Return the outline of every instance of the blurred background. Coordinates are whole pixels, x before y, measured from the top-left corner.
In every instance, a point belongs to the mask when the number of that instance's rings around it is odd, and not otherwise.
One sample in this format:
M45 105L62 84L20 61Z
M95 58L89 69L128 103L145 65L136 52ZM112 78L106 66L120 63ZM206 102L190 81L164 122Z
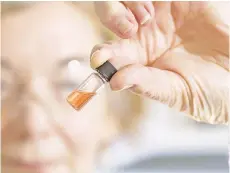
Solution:
M112 147L108 151L105 155L102 163L103 167L113 168L114 172L121 173L202 173L225 173L229 172L228 165L228 127L219 125L210 125L196 122L186 117L185 114L175 112L175 111L168 108L161 104L146 99L145 101L146 111L146 119L139 128L141 132L135 137L126 137L122 138ZM134 138L136 138L137 142L133 142Z
M81 2L81 6L77 6L80 17L73 12L62 4L57 5L53 3L36 6L30 11L24 14L19 12L24 11L24 5L17 10L18 13L10 13L15 10L12 3L7 7L4 20L3 45L3 55L8 62L4 61L4 67L1 71L1 85L3 109L2 110L2 118L7 119L9 114L22 116L16 125L4 131L11 133L13 128L20 124L25 127L23 120L38 122L43 122L43 119L31 119L32 115L48 115L45 106L49 104L50 108L55 108L51 113L56 119L60 114L61 123L68 118L61 119L63 115L74 115L70 120L70 123L77 113L72 110L67 103L63 101L68 94L93 71L89 67L89 59L85 60L79 60L79 57L88 57L93 46L104 39L109 39L114 38L104 30L97 29L107 37L97 38L92 31L92 26L88 24L84 18L85 12L90 14L91 24L96 21L92 14L92 4ZM138 126L138 132L132 135L125 134L120 136L104 151L97 163L97 172L100 173L212 173L228 173L228 127L220 125L211 125L195 122L189 118L184 114L176 112L161 104L145 98L141 99L142 108L141 117L143 117ZM96 114L101 115L105 108L104 103L108 102L99 98L88 106L87 110L82 112L82 118L86 115ZM63 65L63 61L61 59L62 69L56 70L55 64L59 55L66 55L66 52L70 59ZM123 110L122 116L125 111L133 112L134 107L129 105L122 108L115 101L110 103L117 108ZM69 61L73 60L72 54L68 54L70 49L77 50L77 60L74 61L78 68L72 67ZM12 104L17 105L19 101L28 111L20 114L16 106L12 110ZM66 29L71 19L69 16L69 10L71 11L71 15L76 15L77 24L73 25ZM94 129L100 128L89 125L87 130L83 129L94 134ZM91 117L85 122L92 122L93 126L98 123ZM64 127L74 126L81 127L81 121L78 125L68 124ZM5 143L4 151L8 154L10 151ZM50 70L55 66L54 75L50 75ZM29 126L21 132L29 131L32 126ZM63 35L59 38L56 34L61 31ZM48 15L52 12L48 8L52 8L55 15ZM45 104L38 102L33 102L41 99ZM38 49L34 43L40 43ZM25 90L27 84L31 90ZM90 134L83 134L82 139ZM9 67L10 62L15 66ZM74 35L78 28L78 35ZM6 136L3 142L8 140ZM43 64L50 64L47 67ZM74 30L69 30L72 26ZM28 139L33 139L28 135ZM58 92L61 96L57 97ZM78 122L78 119L72 121ZM12 113L15 109L16 113Z
M184 114L175 112L175 111L168 108L163 105L147 99L145 101L146 113L146 119L139 128L141 132L136 137L124 137L117 141L107 152L102 163L103 167L107 167L109 169L113 168L114 172L121 173L195 173L225 173L229 172L228 165L228 127L220 125L210 125L196 122L190 119ZM134 138L137 142L133 142Z

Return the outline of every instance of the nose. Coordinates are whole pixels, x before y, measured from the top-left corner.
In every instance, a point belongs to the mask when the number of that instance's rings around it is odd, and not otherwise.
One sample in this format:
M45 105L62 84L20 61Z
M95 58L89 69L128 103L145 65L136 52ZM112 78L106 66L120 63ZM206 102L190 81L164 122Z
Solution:
M27 105L27 110L23 116L22 115L23 126L22 137L25 138L29 138L27 137L39 139L44 138L48 138L51 132L51 124L49 121L47 114L43 108L42 107L42 106L35 102L30 101Z
M33 80L31 80L27 88L27 91L26 98L24 101L26 106L25 107L26 110L22 116L23 126L23 131L22 135L24 138L27 137L39 139L44 138L46 138L50 136L52 129L51 124L52 126L51 119L49 113L47 109L47 105L43 102L48 96L45 94L50 90L46 79L46 78L42 77L38 77Z

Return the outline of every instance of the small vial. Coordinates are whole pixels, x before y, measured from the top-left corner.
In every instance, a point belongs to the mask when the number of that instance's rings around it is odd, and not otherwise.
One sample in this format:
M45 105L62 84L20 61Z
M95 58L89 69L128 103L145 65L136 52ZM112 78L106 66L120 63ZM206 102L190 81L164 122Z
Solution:
M94 96L95 96L98 90L107 82L109 82L112 77L117 71L115 67L108 61L106 61L106 62L96 69L97 73L93 73L85 80L81 83L77 89L70 94L67 98L68 103L74 108L74 109L79 110Z

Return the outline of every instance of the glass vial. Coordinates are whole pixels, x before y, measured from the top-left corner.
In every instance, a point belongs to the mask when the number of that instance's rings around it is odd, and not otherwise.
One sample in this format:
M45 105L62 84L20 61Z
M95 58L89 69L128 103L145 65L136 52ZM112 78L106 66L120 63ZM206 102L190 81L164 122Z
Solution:
M103 85L107 82L109 82L112 77L117 71L115 67L108 61L106 61L106 62L96 69L96 71L99 73L93 73L82 82L77 89L70 94L67 98L68 103L71 105L74 109L79 110L92 98Z

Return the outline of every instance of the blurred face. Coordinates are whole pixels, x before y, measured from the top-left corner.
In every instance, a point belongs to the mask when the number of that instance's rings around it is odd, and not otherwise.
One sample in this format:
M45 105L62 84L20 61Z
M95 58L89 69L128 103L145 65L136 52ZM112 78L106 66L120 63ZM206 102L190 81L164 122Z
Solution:
M86 173L90 172L95 158L96 150L102 140L106 138L108 130L108 126L106 100L105 91L97 96L80 111L75 111L66 101L67 95L82 81L92 72L89 66L89 61L88 57L93 46L101 41L100 37L95 31L93 26L83 13L75 7L69 6L63 3L53 3L45 2L15 13L10 13L3 17L2 22L2 60L1 64L2 70L2 113L2 173L64 173L73 172Z

